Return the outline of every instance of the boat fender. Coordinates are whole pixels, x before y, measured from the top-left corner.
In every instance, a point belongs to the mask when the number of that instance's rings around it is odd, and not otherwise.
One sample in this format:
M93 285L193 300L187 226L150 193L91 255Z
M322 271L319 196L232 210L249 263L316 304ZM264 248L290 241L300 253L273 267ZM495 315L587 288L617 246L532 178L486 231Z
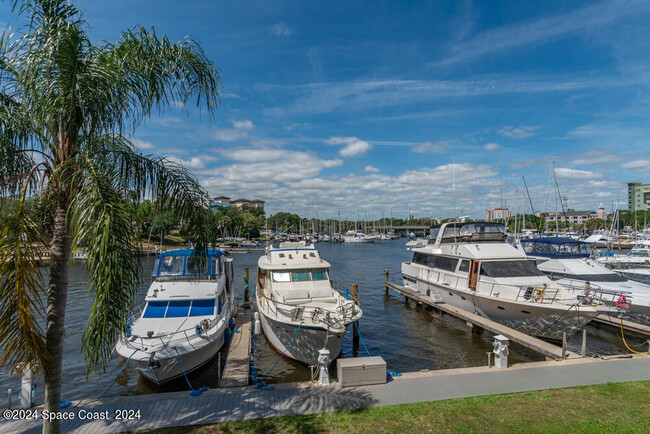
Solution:
M230 330L233 330L235 326L235 322L234 322L233 318L230 318L228 326Z
M124 333L127 338L130 338L132 335L132 322L129 322L125 324L124 329Z
M197 335L201 335L202 333L202 331L201 324L196 324L195 329Z

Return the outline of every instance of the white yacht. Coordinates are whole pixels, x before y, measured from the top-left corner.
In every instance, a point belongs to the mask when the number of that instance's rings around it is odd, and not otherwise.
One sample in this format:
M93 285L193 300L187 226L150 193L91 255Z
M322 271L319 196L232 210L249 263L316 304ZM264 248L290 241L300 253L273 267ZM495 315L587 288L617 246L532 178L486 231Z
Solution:
M343 241L347 243L373 243L377 241L376 237L360 232L350 230L343 235Z
M259 258L256 294L256 308L260 315L260 319L263 330L270 344L280 353L286 351L286 356L309 365L317 365L319 352L323 348L329 349L331 361L340 354L344 335L349 324L359 319L362 315L361 308L353 301L345 298L335 290L329 278L330 264L321 258L314 245L302 242L286 242L267 246L265 255Z
M537 263L537 267L555 281L569 290L573 290L579 297L583 296L586 289L593 298L612 308L617 309L620 316L626 319L645 324L650 324L650 285L629 280L623 275L607 268L591 258L592 248L590 243L562 237L544 237L531 239L523 239L519 241L519 245L524 252Z
M606 252L603 253L595 260L611 268L622 269L650 266L650 238L644 238L639 240L638 240L631 250L626 255L618 254L614 254Z
M431 238L425 247L413 248L413 260L402 264L402 273L405 286L429 297L435 302L443 302L480 315L531 335L557 340L561 339L564 331L571 336L600 313L600 308L587 304L585 299L580 300L543 274L524 253L505 242L507 236L504 225L494 223L472 222L468 223L447 223L431 229Z
M223 345L225 333L229 326L235 304L235 298L232 285L233 279L232 259L224 257L220 250L209 250L203 259L193 255L193 249L167 251L156 256L152 275L153 281L147 293L144 306L132 314L116 345L116 352L131 361L146 379L159 384L172 380L200 367L211 359Z

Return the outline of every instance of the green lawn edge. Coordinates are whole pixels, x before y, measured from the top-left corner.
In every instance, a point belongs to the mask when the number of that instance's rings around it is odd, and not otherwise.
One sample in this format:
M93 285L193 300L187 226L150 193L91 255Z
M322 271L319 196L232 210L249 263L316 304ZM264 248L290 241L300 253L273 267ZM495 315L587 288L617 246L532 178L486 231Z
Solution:
M148 431L158 433L239 433L250 432L283 433L295 432L306 433L337 432L363 433L384 432L496 432L650 432L650 381L638 382L616 383L510 394L386 406L321 414L277 417L197 426L190 426Z

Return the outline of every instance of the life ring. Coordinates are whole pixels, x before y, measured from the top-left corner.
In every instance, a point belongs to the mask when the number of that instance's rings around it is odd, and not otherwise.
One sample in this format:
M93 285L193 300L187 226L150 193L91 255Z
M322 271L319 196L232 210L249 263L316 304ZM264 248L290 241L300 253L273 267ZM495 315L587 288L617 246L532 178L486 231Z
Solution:
M531 300L536 303L540 303L543 302L544 296L544 290L540 288L535 288L532 293L531 296Z

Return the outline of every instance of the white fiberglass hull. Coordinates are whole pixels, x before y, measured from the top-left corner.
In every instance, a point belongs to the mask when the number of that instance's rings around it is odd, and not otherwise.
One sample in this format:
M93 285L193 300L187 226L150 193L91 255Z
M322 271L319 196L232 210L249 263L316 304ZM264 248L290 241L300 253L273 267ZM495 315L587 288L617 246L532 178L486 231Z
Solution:
M434 302L443 302L467 311L478 314L499 323L527 334L553 340L561 340L564 332L569 336L579 331L589 322L594 319L600 312L593 308L576 305L572 307L559 305L556 307L545 304L516 302L475 294L445 286L423 281L412 276L404 275L404 285L425 295L429 295Z
M331 361L340 355L342 347L343 340L346 330L340 331L330 331L327 339L327 332L326 328L302 325L296 333L299 324L282 322L268 316L264 312L260 311L258 306L258 310L263 331L269 342L279 353L285 352L285 356L303 363L309 366L313 366L318 364L319 349L327 348L330 352L329 356Z

